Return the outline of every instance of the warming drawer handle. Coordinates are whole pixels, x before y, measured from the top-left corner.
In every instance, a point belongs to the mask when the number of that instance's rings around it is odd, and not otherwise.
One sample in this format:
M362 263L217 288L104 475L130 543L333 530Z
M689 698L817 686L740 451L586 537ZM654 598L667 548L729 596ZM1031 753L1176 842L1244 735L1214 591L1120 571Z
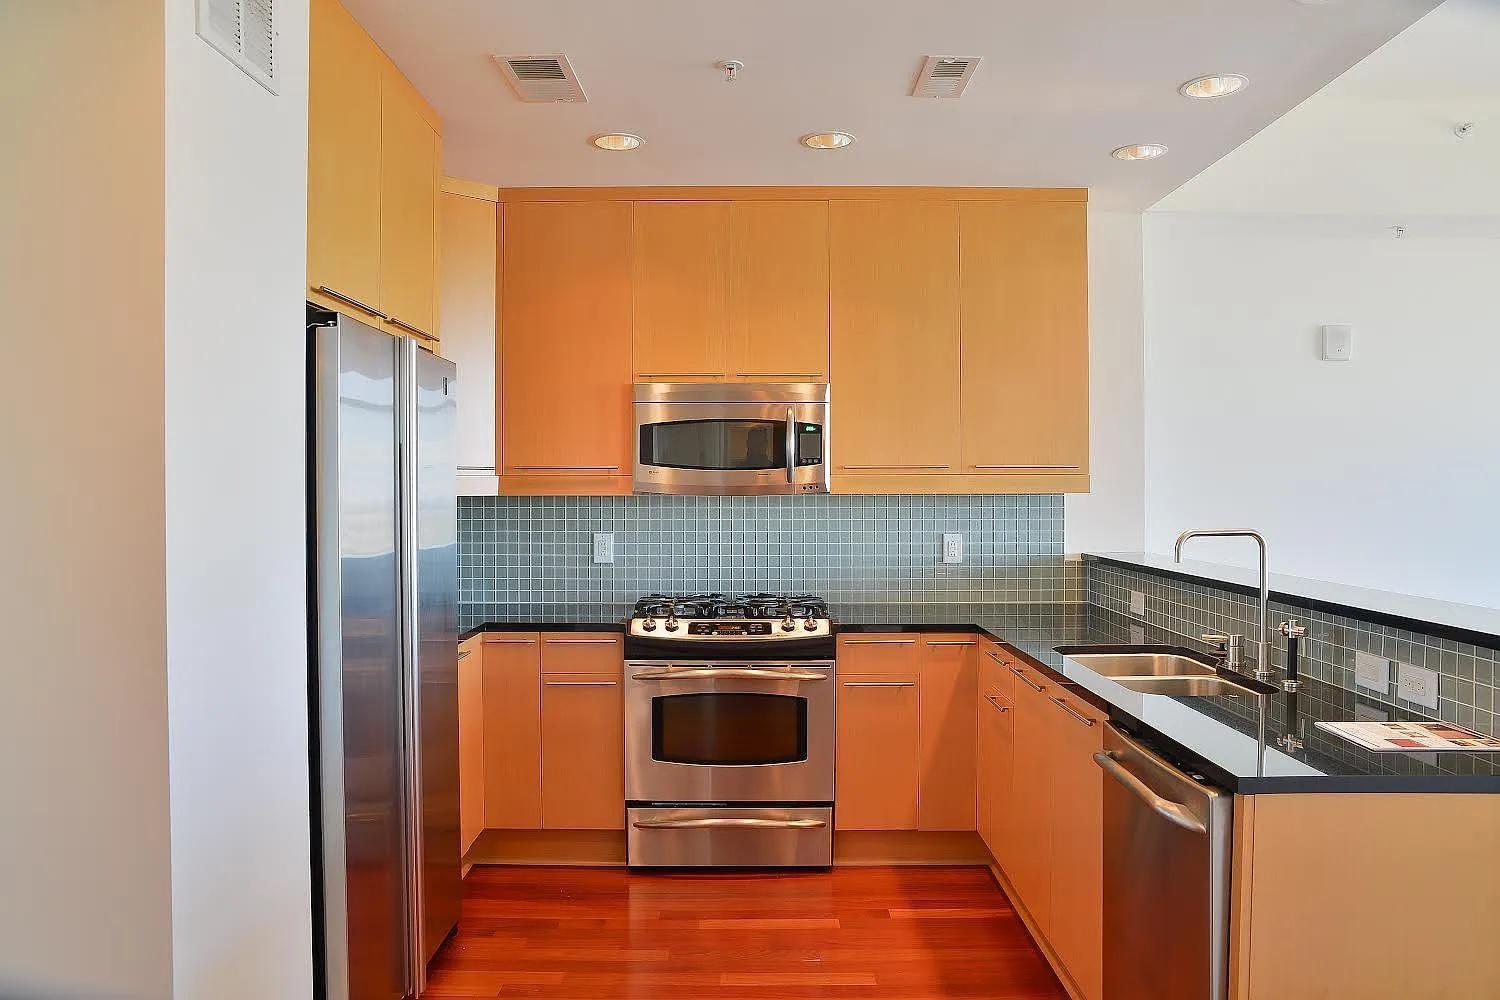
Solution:
M631 675L633 680L666 681L712 679L730 679L790 681L823 681L828 679L828 674L819 672L791 670L774 670L750 668L712 668L708 669L667 670L635 673Z
M1014 675L1020 679L1030 688L1037 693L1041 693L1045 691L1045 685L1039 685L1031 681L1024 671L1017 667L1011 666L1010 670Z
M825 820L809 818L791 819L784 820L748 817L713 817L707 818L672 820L654 820L634 821L633 826L638 829L705 829L722 828L771 829L813 829L824 828L827 824Z
M1172 801L1157 794L1139 778L1121 765L1112 753L1106 751L1093 754L1092 758L1105 772L1139 797L1156 813L1178 826L1196 834L1203 835L1207 833L1207 826L1193 816L1183 804Z

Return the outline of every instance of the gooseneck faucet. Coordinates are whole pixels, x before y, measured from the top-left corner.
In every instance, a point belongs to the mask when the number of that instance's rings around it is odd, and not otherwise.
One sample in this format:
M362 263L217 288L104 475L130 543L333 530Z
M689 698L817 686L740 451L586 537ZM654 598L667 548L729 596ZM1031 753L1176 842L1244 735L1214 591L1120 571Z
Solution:
M1184 543L1193 537L1246 537L1255 540L1259 548L1259 566L1258 649L1255 676L1258 680L1267 681L1274 675L1270 667L1268 621L1268 562L1267 543L1259 532L1249 529L1198 529L1185 531L1177 537L1174 547L1174 562L1181 563L1181 554ZM1222 637L1227 649L1233 649L1239 636Z

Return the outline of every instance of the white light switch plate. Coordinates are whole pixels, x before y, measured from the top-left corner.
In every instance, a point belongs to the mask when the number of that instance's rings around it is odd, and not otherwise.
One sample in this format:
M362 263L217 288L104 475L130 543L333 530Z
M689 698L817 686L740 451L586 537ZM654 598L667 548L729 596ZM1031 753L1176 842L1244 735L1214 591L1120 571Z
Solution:
M1433 670L1406 663L1397 663L1397 695L1401 698L1434 710L1438 709L1438 672Z
M1364 652L1355 652L1355 679L1357 685L1377 692L1383 695L1389 695L1391 661L1381 656Z
M942 560L944 564L961 564L964 559L964 536L960 533L944 533L942 540Z
M1131 615L1139 617L1144 617L1146 613L1146 600L1144 592L1133 591L1129 591L1129 610Z
M593 533L593 563L598 564L614 564L614 534L609 532Z

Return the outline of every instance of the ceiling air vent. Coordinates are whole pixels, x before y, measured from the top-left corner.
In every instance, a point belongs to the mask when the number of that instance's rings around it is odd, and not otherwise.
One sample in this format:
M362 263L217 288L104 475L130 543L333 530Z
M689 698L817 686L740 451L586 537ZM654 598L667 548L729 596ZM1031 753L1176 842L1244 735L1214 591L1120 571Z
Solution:
M493 56L521 101L536 103L563 102L585 102L587 98L566 56L560 53L540 55Z
M911 92L911 96L926 98L956 98L962 95L980 61L980 57L945 57L927 56Z
M196 0L196 33L257 82L275 95L277 71L275 49L277 37L274 22L274 0Z

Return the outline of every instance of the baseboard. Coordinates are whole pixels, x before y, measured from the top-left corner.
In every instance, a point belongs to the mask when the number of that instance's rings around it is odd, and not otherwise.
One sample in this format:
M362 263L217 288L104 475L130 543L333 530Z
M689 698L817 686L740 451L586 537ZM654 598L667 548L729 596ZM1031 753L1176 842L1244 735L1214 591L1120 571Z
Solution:
M987 865L991 859L977 833L966 831L947 832L909 831L836 831L834 837L834 863L836 867L949 865Z
M1071 1000L1087 1000L1050 944L1037 926L1032 916L1021 901L1020 896L998 864L991 858L986 865L1002 891L1006 895L1034 941L1068 994Z
M623 867L626 859L626 843L624 830L511 830L487 829L480 835L464 860L467 865L505 865Z

